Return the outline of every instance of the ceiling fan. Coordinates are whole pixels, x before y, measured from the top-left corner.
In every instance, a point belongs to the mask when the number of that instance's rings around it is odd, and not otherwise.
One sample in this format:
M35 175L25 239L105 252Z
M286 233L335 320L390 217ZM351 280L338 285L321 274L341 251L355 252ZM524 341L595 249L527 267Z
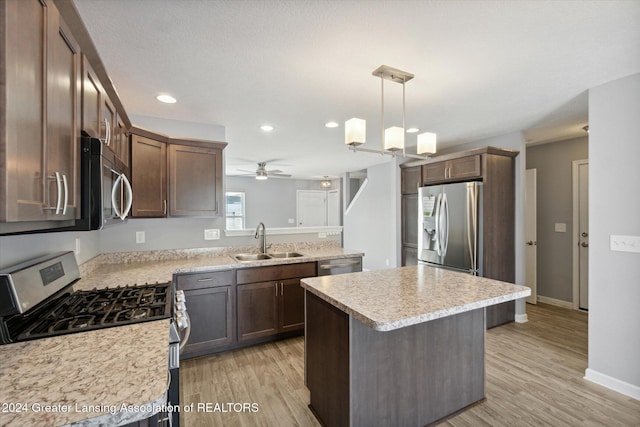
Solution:
M258 180L265 180L269 177L278 177L283 178L292 176L289 174L284 174L283 171L275 169L273 170L266 170L266 162L258 162L257 164L258 166L255 172L239 169L237 170L243 172L247 172L246 176L254 176Z

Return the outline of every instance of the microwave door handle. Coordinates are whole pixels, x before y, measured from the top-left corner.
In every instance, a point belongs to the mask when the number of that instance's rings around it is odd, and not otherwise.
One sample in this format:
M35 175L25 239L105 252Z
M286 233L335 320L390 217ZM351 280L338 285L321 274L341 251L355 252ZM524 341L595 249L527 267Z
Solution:
M119 211L118 207L117 192L120 181L122 181L122 176L124 175L118 175L118 177L114 183L113 182L111 199L112 201L112 207L117 217L121 217L121 213Z
M125 187L126 199L126 206L123 210L122 215L119 217L123 220L128 216L132 206L132 201L133 197L132 192L132 188L131 184L127 178L125 174L121 174L122 180Z

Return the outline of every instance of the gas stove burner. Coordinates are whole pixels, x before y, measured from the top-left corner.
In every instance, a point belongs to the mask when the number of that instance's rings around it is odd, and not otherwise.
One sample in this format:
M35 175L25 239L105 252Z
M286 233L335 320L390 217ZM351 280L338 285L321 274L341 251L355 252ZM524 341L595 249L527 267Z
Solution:
M150 308L144 308L141 307L128 310L124 310L118 313L115 318L116 322L117 321L138 320L145 319L150 316Z
M80 329L84 329L89 327L94 324L95 316L89 315L81 315L77 316L66 318L56 321L49 329L50 332L62 332Z

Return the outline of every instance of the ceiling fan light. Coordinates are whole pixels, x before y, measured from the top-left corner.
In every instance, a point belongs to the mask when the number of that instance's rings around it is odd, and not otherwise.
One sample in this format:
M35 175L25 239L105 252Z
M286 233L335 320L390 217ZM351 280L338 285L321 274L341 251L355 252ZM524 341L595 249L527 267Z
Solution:
M360 145L365 143L366 135L366 122L364 119L352 118L345 122L345 144L355 146Z
M384 136L385 134L384 143L384 149L392 151L398 150L402 150L404 147L404 129L400 127L395 126L385 129Z
M435 133L425 132L417 136L417 152L419 155L430 154L434 154L436 151L436 141L437 137Z

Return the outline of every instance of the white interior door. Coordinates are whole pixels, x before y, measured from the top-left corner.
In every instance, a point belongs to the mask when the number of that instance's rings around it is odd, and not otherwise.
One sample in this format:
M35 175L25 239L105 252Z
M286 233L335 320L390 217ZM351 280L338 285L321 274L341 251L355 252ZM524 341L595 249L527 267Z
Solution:
M303 190L297 190L297 226L301 227L327 226L327 191Z
M574 307L579 308L584 310L588 310L588 280L589 230L588 225L589 221L588 206L588 160L573 161L573 199L574 213L573 217L574 245L574 264L573 268L574 284Z
M526 176L525 207L525 241L526 245L525 249L526 265L525 272L526 286L531 287L531 295L527 298L527 302L533 304L537 303L537 169L526 169Z
M340 226L340 192L338 189L334 189L327 192L327 226Z

